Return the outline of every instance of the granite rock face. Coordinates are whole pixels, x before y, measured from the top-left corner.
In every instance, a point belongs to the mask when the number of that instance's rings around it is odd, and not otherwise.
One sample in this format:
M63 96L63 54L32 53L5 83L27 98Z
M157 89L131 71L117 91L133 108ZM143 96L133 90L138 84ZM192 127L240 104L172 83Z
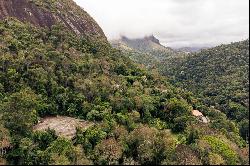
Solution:
M21 21L25 21L29 22L34 25L40 27L46 27L50 28L51 26L59 23L63 25L71 31L78 35L85 35L89 36L93 38L97 38L107 40L106 36L102 30L92 17L80 7L72 0L0 0L0 20L2 20L9 17L13 17Z

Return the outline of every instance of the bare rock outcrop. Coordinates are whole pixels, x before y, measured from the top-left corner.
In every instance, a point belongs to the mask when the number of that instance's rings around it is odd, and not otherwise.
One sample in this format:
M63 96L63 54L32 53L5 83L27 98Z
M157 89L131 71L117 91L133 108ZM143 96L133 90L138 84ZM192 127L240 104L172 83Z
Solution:
M51 26L59 23L63 25L71 31L78 35L85 35L89 36L93 38L97 38L107 40L105 34L99 26L91 16L80 7L72 0L0 0L0 20L2 20L9 17L13 17L19 20L24 22L28 22L36 26L41 27L46 27L50 28Z

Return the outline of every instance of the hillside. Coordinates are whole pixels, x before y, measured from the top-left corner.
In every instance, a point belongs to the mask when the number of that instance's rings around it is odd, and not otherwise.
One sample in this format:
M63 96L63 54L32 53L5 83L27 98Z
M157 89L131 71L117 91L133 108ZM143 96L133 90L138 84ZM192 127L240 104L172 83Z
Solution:
M117 48L123 51L125 56L129 57L136 62L144 65L150 69L157 69L162 74L168 77L175 86L183 88L192 92L201 101L208 106L211 106L223 112L232 120L236 120L241 130L241 134L244 139L248 139L249 127L248 128L249 106L249 75L249 40L216 47L193 52L191 48L185 48L175 51L163 46L161 46L159 41L153 37L150 38L155 39L151 41L149 36L143 39L129 39L124 37L118 42L113 42L113 47ZM165 50L160 52L155 50Z
M156 68L161 71L161 69L159 65L163 62L168 60L166 59L171 59L172 57L185 56L185 53L176 51L168 47L163 46L160 42L156 37L152 35L153 36L147 36L143 38L132 39L126 38L128 37L122 36L120 39L111 41L112 46L122 51L123 53L124 54L135 62L145 65L148 69Z
M173 63L165 70L165 74L173 76L173 81L180 86L189 90L195 93L202 100L207 104L221 110L226 113L228 117L239 122L244 122L248 121L249 113L249 39L244 41L230 44L218 46L210 49L203 50L200 52L189 56L184 59L178 61L178 60ZM243 133L244 137L247 136ZM169 64L168 62L165 63Z
M189 53L193 53L201 51L203 49L207 49L210 47L184 47L175 49L174 50L181 52Z
M167 165L188 164L232 164L248 164L248 144L239 135L239 130L234 122L230 120L222 113L201 103L189 92L173 86L163 77L156 72L151 72L135 63L125 56L122 52L112 48L110 44L102 39L97 38L93 39L92 33L86 32L80 36L69 28L65 28L65 24L56 22L50 27L37 25L31 22L23 22L18 16L14 18L6 18L0 21L0 141L0 164L27 165L90 165L139 164L143 165L163 164ZM54 0L36 1L36 3L45 2L41 4L41 10L45 9L52 13L54 3L59 2ZM58 119L63 118L68 123L92 124L85 128L80 127L71 131L77 125L68 124L59 124ZM205 123L192 112L197 112L206 118L210 121ZM53 126L46 131L36 130L38 126L48 126ZM33 2L22 0L20 5L31 3L33 9ZM50 119L57 120L56 124L45 121ZM92 24L88 21L82 24ZM66 134L71 137L62 137ZM67 0L69 4L74 2ZM11 8L15 8L10 2Z
M167 57L172 55L174 52L171 48L161 45L159 41L156 37L152 35L153 36L147 36L143 38L131 39L128 38L124 36L120 37L122 38L118 40L111 41L111 43L114 47L123 49L128 51L132 50L143 53L150 54L156 59L161 60Z
M82 9L78 6L71 0L12 0L0 0L0 20L8 17L12 17L16 18L21 21L29 22L36 26L45 27L51 28L53 24L54 25L59 23L74 33L78 35L87 35L92 37L101 39L106 40L106 38L102 30L92 17Z

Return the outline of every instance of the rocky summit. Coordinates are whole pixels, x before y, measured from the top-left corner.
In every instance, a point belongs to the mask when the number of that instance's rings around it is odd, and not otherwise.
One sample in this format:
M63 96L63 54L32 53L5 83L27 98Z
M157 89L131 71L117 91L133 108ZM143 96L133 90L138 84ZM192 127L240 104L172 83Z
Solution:
M106 40L105 34L99 26L92 17L78 6L73 1L69 0L56 0L52 1L38 0L0 0L0 21L8 17L13 17L21 21L29 22L36 26L45 27L52 28L50 27L59 23L63 25L68 29L78 35L87 35L93 38L97 38Z

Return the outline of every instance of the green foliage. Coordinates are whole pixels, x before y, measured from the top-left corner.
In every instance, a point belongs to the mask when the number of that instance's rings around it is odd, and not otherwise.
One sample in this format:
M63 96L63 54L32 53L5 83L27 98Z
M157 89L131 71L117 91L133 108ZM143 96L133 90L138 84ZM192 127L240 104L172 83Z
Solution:
M40 106L38 97L34 92L29 89L25 89L11 95L7 100L3 102L1 108L4 112L3 119L5 121L5 125L13 134L22 135L26 135L30 133L32 128L34 124L38 121L37 112L40 109L39 105Z
M192 98L192 96L187 97L187 99L195 108L198 100L200 101L208 106L213 106L226 114L229 119L235 120L238 122L243 121L249 117L249 58L249 40L223 45L208 49L204 49L195 53L187 53L175 51L161 45L157 42L148 38L140 39L129 39L123 36L120 40L112 42L113 47L120 49L124 55L136 62L145 66L150 69L157 69L164 75L171 79L169 80L178 87L184 88L193 92L197 99ZM245 136L247 134L242 134L243 138L247 140Z
M183 138L178 144L184 145L186 139L192 146L196 143L198 138L195 132L190 134L188 139L184 132L193 120L191 113L192 107L198 108L212 119L211 126L207 126L209 131L215 132L217 128L225 128L228 133L224 133L225 136L231 137L233 142L238 142L239 147L241 143L238 138L239 132L236 125L228 120L223 113L218 113L198 102L192 94L179 88L175 88L155 71L150 72L134 63L118 51L111 48L109 44L100 40L92 40L86 37L79 37L66 30L62 26L56 25L48 29L37 28L12 19L0 22L0 65L0 117L7 136L12 138L8 139L13 146L5 157L10 164L28 164L32 165L65 164L119 164L132 163L146 164L183 163L175 158L177 142L175 136L171 131L177 132ZM69 116L86 120L93 121L95 125L87 129L77 129L77 135L72 141L56 136L53 131L41 132L33 132L32 128L40 118L56 115ZM199 163L199 156L188 147L185 152L192 152L192 158ZM244 135L246 124L242 123L240 132ZM223 157L227 155L217 153L227 162L232 160ZM241 107L232 107L233 110L241 110ZM197 128L202 124L197 123Z
M103 131L102 131L100 127L95 126L90 128L85 131L78 131L76 138L78 144L82 144L86 152L89 153L92 149L93 151L94 147L104 139L107 137L107 133Z
M50 143L51 143L57 139L57 137L55 133L56 132L52 130L48 130L45 132L35 131L37 132L33 133L32 139L34 140L34 142L38 144L40 149L43 150L44 150L49 147Z
M200 135L199 137L199 131L194 129L192 129L188 136L187 141L188 145L189 144L195 143L196 139L199 139Z
M110 108L108 103L105 105L104 103L102 106L98 105L94 106L93 111L92 109L89 113L88 111L87 118L88 120L97 121L101 121L108 117L111 113L111 110L113 109Z
M213 152L221 155L225 160L227 164L233 165L237 164L239 159L238 158L237 154L228 146L230 145L228 145L218 138L211 136L207 136L203 138L211 147Z
M247 108L242 105L238 103L233 102L229 102L229 107L226 111L227 116L231 118L232 119L237 119L235 120L240 121L244 119L245 119L246 114L247 115L249 116L249 112L248 112Z
M191 113L191 109L187 102L183 100L178 100L177 98L173 98L168 101L167 102L166 109L166 113L165 115L166 119L173 120L175 118L177 118L181 116L189 116Z
M213 106L226 114L228 118L239 122L249 117L249 78L249 40L233 43L226 45L222 45L209 49L205 49L200 52L188 55L182 58L173 58L173 64L168 61L164 62L164 65L168 67L163 70L164 74L169 76L176 85L191 91L204 103L209 106Z
M52 142L51 144L46 150L47 153L55 153L59 155L64 155L71 156L72 154L73 149L72 144L70 141L62 138L58 138L58 139Z
M154 128L150 128L146 126L140 126L133 131L132 131L127 139L127 147L126 152L125 152L128 157L133 157L134 159L139 161L139 163L144 164L159 164L164 160L171 160L174 150L176 142L173 136L169 132L165 131L158 131L158 130Z
M104 140L97 145L94 150L94 153L96 164L101 165L115 165L119 164L119 160L122 158L123 150L121 145L114 139L110 138L111 139Z
M225 165L225 161L224 160L220 155L213 153L209 153L209 157L208 155L209 160L209 164L212 165Z
M239 123L240 134L244 139L249 141L249 120L246 119L244 120Z

